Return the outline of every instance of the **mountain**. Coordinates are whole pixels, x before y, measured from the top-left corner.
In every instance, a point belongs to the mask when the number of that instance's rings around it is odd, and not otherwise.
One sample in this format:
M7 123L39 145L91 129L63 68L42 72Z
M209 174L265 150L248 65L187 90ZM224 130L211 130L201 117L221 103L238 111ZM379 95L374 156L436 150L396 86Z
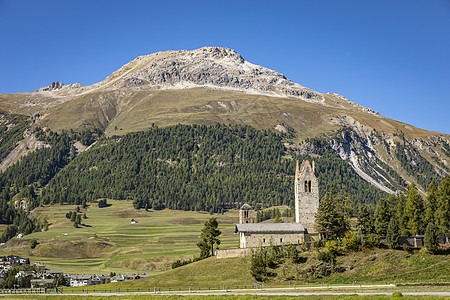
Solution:
M24 136L23 144L33 144L26 149L33 149L38 142L32 128L40 127L58 131L72 129L76 131L99 127L107 136L122 135L132 132L146 130L154 124L165 126L179 124L245 124L260 129L274 129L286 134L285 146L301 154L317 155L317 145L306 139L316 137L324 138L330 147L343 159L349 162L360 176L380 189L390 193L404 189L407 183L417 182L423 192L433 179L438 181L450 173L450 135L428 131L384 117L371 109L359 105L338 94L317 92L293 82L280 73L248 62L233 50L219 47L206 47L191 51L184 50L160 52L139 57L125 65L101 82L84 87L79 84L64 85L60 82L55 82L32 93L0 94L0 109L8 114L12 113L29 115L33 123ZM25 151L12 151L6 159L9 163L1 165L5 168Z

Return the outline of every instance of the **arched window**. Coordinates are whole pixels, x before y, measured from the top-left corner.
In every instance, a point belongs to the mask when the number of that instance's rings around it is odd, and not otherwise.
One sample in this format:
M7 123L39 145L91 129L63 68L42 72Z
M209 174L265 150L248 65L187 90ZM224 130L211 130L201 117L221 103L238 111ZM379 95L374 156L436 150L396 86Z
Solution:
M311 192L311 180L309 180L308 183L308 191Z
M308 181L305 181L304 184L304 192L308 192Z

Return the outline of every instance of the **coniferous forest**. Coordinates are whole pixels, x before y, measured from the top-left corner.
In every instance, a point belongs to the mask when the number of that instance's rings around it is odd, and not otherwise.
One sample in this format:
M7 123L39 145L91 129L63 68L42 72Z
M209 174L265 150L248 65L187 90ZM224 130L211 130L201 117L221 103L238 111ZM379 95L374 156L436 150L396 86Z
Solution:
M104 198L133 200L136 208L195 210L203 210L216 212L236 207L245 202L262 207L285 204L293 207L293 180L295 160L315 159L322 195L327 192L332 181L340 191L349 195L355 202L374 203L386 195L359 177L348 163L339 158L322 139L309 140L319 149L316 157L300 156L285 148L282 142L283 135L272 131L261 131L248 126L229 126L177 125L170 127L161 128L154 126L144 132L131 133L120 137L100 138L101 132L67 132L59 133L37 129L37 137L51 146L32 152L0 175L2 201L9 201L15 195L27 189L29 202L34 206L53 203L70 204L80 204ZM88 146L97 139L97 143L89 150L78 155L73 143L80 139Z

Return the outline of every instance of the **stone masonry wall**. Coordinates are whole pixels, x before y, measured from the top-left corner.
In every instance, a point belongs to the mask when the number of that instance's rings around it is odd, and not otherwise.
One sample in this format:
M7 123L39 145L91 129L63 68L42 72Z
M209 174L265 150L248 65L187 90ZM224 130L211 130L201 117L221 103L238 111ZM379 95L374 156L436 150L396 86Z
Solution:
M251 234L245 233L246 244L246 248L256 247L263 246L277 245L290 244L298 244L304 242L304 234L300 233L296 234L294 233L290 234L284 233L265 233Z

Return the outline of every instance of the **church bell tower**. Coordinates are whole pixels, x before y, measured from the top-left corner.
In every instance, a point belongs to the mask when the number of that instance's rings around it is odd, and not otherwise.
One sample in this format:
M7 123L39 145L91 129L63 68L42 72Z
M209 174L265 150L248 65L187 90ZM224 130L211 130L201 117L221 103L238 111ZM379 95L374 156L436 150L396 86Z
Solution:
M296 223L301 223L308 232L313 234L315 225L315 215L317 211L319 203L319 187L318 180L315 174L315 163L313 160L312 166L308 160L304 160L299 168L298 160L296 165L295 180L295 219Z

